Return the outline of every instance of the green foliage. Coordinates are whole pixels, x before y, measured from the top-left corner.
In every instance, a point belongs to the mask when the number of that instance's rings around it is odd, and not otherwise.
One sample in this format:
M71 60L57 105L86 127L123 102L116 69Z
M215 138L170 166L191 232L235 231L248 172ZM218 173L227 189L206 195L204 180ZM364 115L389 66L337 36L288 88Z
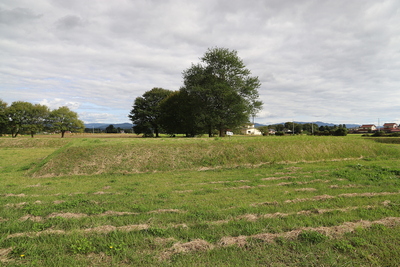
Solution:
M161 129L161 114L160 103L172 93L172 91L161 88L154 88L149 91L145 92L141 97L137 97L134 102L133 107L128 117L129 117L134 125L133 129L136 134L140 134L142 133L146 136L152 136L154 133L156 137L158 137Z
M61 132L61 137L63 138L66 131L75 131L82 132L84 129L84 125L83 121L79 120L78 115L76 112L71 111L68 107L64 106L50 112L48 124L48 127L52 130L56 131Z
M335 249L341 252L349 252L354 250L355 249L352 244L351 244L347 241L343 240L339 240L333 245L334 249Z
M73 244L70 245L70 250L71 248L72 253L77 254L87 254L96 250L92 242L86 238L82 238L82 239L75 240Z
M303 231L298 235L298 239L303 242L315 244L323 242L329 238L325 235L315 231L310 230L308 231Z
M237 51L224 48L214 48L208 50L201 59L201 63L192 66L183 72L184 86L181 91L186 92L193 101L194 117L190 119L200 122L207 133L211 136L213 129L218 129L222 137L226 128L234 128L247 122L250 116L256 114L262 106L262 102L258 100L258 89L261 85L257 77L250 76L250 70L246 69L244 63L237 55Z

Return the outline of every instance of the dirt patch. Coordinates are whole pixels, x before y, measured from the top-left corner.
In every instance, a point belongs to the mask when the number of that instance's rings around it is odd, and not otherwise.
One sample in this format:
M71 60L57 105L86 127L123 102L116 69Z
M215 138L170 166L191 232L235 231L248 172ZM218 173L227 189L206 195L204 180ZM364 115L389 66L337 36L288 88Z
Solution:
M248 221L253 222L257 220L258 220L258 216L254 214L245 214L247 215L243 215L236 218L240 219L244 219Z
M372 193L366 192L368 193L348 193L337 195L340 197L352 197L359 196L370 197L375 196L392 195L396 195L400 193L400 192L388 192Z
M30 185L26 186L29 188L34 187L41 187L41 186L40 182L39 184L34 185Z
M343 186L335 185L331 185L328 187L334 189L345 188L361 188L365 186L350 184L348 185L341 185Z
M314 196L313 199L318 200L322 200L336 198L333 196L328 195L324 194L326 195Z
M179 191L173 191L176 193L191 193L194 191L192 190L183 190Z
M54 203L52 204L60 204L66 202L63 200L57 200L52 202Z
M218 243L219 246L224 247L229 246L236 245L239 247L244 247L247 243L247 236L239 236L237 237L225 237L221 238L219 242Z
M269 205L278 205L280 204L276 201L274 201L272 202L255 203L249 205L254 207L256 207L254 206Z
M322 195L318 196L314 196L313 198L304 198L300 199L300 198L289 200L285 200L284 203L296 203L308 201L317 201L329 199L335 198L334 196L326 195Z
M164 246L168 244L168 243L175 242L176 240L176 239L171 237L169 238L165 238L157 237L154 239L154 243L158 245Z
M129 212L123 212L111 211L107 211L101 214L98 215L101 216L117 216L132 215L136 215L139 213Z
M216 221L210 222L210 224L219 225L229 223L229 220L218 220L220 221Z
M6 207L20 207L25 205L29 203L26 202L23 202L19 203L9 203L4 206Z
M92 232L103 233L107 233L112 232L117 230L117 227L110 225L102 225L104 226L100 226L92 228L85 229L84 232Z
M239 180L235 181L215 181L207 183L199 183L202 184L217 184L232 183L240 183L251 182L248 180Z
M130 225L118 227L115 229L122 231L130 232L131 231L144 230L149 228L150 226L146 224L140 224L138 225Z
M108 266L112 266L112 256L109 256L102 252L98 253L91 253L86 256L86 257L90 262L92 267L93 266L103 266L104 264ZM80 256L83 257L85 256Z
M299 189L295 189L295 191L317 191L317 189L313 188L301 188Z
M265 214L260 216L260 217L267 218L271 218L284 217L288 216L291 214L277 212L276 213L270 214Z
M34 222L38 222L43 221L43 217L39 216L28 215L24 216L20 218L19 217L19 221L23 221L30 220Z
M87 214L79 213L53 213L49 215L48 214L47 218L53 218L57 217L68 218L68 219L73 218L80 218L89 216Z
M270 177L260 179L263 181L280 180L293 178L297 178L295 177L287 176L284 176L280 177Z
M10 248L1 248L0 251L0 262L4 263L9 262L12 260L8 259L8 254L11 253L12 249L12 247L8 247Z
M293 182L283 182L276 185L281 186L289 185L293 184Z
M25 197L26 195L22 193L20 194L15 194L9 193L11 194L6 194L3 196L8 197Z
M99 195L110 194L110 192L99 191L94 193L92 194L94 195Z
M156 210L148 212L149 214L154 213L183 213L185 212L177 209L158 209L160 210Z
M286 168L287 170L292 171L297 171L302 169L302 167L297 167L294 166Z

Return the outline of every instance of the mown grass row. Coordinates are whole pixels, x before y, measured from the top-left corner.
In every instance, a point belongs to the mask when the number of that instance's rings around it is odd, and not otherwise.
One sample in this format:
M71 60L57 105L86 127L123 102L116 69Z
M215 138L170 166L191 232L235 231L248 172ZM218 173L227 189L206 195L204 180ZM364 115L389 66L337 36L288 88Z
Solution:
M281 139L276 138L201 139L130 140L126 139L75 139L71 141L23 149L21 144L3 146L1 150L6 156L0 158L0 221L1 225L0 260L8 266L206 266L212 265L223 266L320 266L324 265L391 266L400 260L396 249L400 242L400 229L398 224L400 215L400 161L398 157L398 147L355 138L344 139L340 142L323 145L327 141L341 139L292 137ZM160 156L166 159L184 147L202 152L212 150L217 158L226 144L231 151L261 154L262 148L299 149L312 152L315 146L323 156L316 160L307 158L308 152L292 162L289 155L283 160L259 165L239 160L232 164L213 165L211 169L199 171L201 165L193 165L191 169L176 167L169 171L147 169L142 173L111 173L112 167L106 167L102 174L75 175L65 166L59 166L57 176L50 176L47 164L59 158L69 158L70 164L79 169L87 154L84 148L92 151L108 151L110 164L122 165L124 157L118 158L119 149L126 146L141 147L150 153L165 152ZM356 152L339 152L347 146L350 150L352 141L364 148ZM41 171L46 175L37 178L30 176ZM322 152L328 147L336 153ZM73 154L75 148L84 154ZM348 229L338 235L337 229Z

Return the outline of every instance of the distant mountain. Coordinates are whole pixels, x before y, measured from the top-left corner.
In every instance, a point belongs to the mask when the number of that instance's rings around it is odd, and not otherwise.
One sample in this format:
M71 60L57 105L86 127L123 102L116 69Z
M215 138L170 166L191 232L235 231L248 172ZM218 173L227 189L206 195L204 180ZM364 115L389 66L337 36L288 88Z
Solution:
M109 123L85 123L85 128L92 128L104 130L110 125L112 125L115 127L113 128L118 128L118 127L122 129L130 129L132 128L132 124L130 123L121 123L117 124Z

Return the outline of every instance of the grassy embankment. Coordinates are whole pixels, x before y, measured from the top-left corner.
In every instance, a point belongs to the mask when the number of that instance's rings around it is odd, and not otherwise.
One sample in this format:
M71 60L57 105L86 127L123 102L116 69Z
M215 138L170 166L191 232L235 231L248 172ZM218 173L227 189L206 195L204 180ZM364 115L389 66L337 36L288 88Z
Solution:
M9 266L94 266L126 265L161 266L217 265L275 266L346 265L389 266L400 262L398 247L400 243L400 147L393 138L390 145L359 137L252 137L183 139L179 138L151 139L131 138L33 138L0 138L0 220L1 226L0 261Z

